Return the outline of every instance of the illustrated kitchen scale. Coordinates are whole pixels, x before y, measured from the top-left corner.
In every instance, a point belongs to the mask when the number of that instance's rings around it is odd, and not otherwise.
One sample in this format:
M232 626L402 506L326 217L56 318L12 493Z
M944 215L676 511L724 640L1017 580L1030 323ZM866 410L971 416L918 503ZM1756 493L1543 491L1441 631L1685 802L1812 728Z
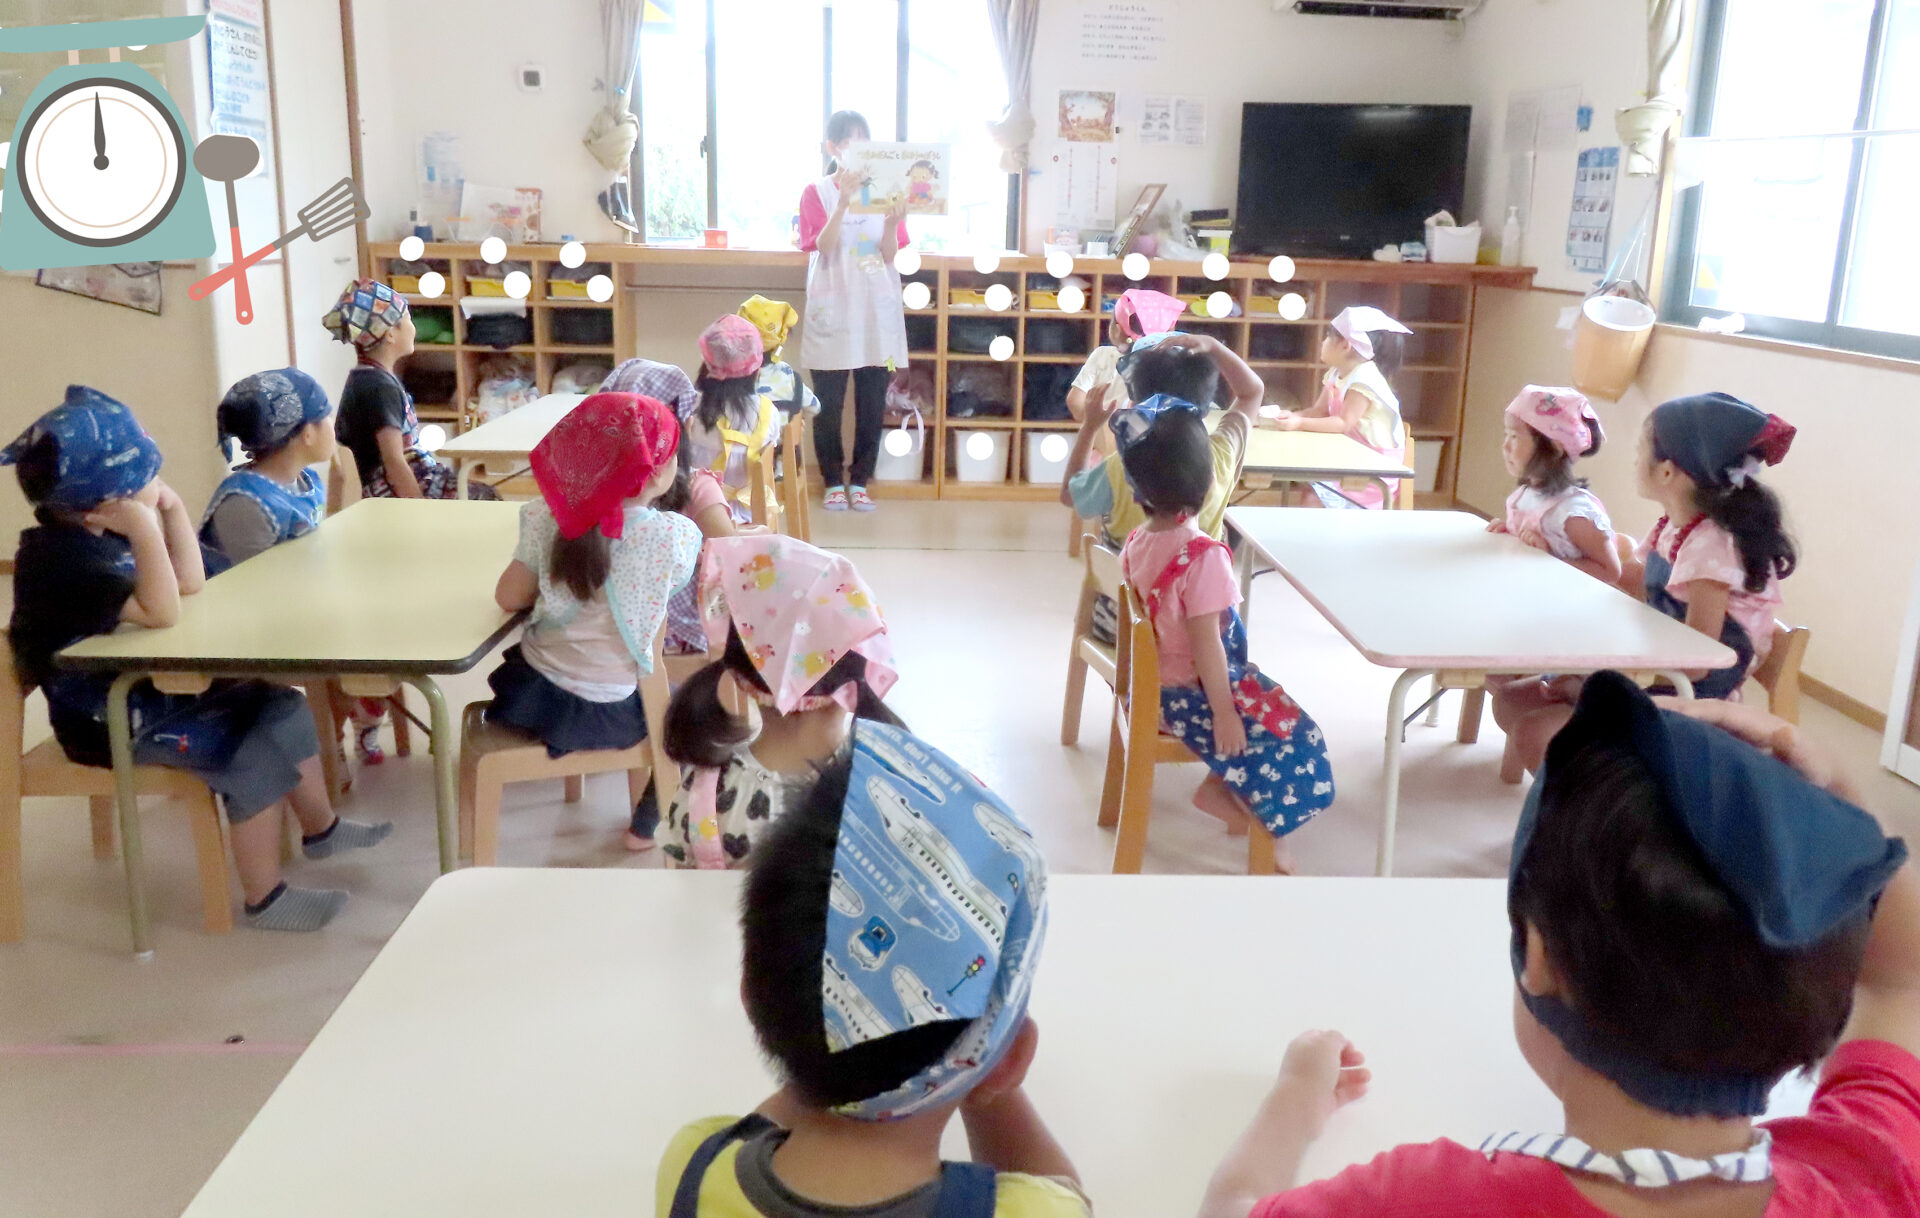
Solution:
M128 262L194 260L213 255L216 242L202 176L194 169L184 116L159 82L140 66L117 61L118 48L179 42L197 36L207 25L204 15L0 29L0 54L68 52L69 64L50 73L28 97L8 151L4 192L0 196L0 268L15 271ZM113 49L116 63L78 63L81 50Z

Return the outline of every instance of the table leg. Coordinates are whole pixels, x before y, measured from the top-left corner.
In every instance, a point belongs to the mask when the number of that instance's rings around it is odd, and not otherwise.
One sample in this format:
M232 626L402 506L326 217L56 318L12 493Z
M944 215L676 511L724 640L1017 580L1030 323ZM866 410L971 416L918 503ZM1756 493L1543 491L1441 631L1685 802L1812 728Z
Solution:
M459 458L455 458L456 472L456 499L463 500L468 499L468 489L473 470L472 463Z
M1246 606L1250 600L1251 585L1253 576L1254 550L1251 540L1243 536L1235 554L1235 565L1238 578L1242 606Z
M457 803L456 766L458 745L443 694L430 676L407 676L406 682L422 692L428 703L432 754L435 774L435 793L440 867L442 874L450 873L457 865Z
M1679 697L1686 699L1691 699L1695 696L1692 681L1684 672L1678 670L1662 671L1657 675L1669 681L1674 687Z
M1397 828L1402 743L1405 729L1405 706L1408 693L1414 683L1423 677L1438 675L1425 670L1407 670L1396 679L1390 695L1387 719L1382 827L1377 853L1376 874L1384 878L1393 874L1395 832Z
M149 961L153 956L144 881L143 846L135 781L128 696L130 689L144 674L123 671L116 677L108 693L107 722L111 758L115 784L115 796L121 831L121 847L126 879L131 938L136 959Z
M1440 705L1444 690L1440 683L1438 676L1436 676L1432 688L1426 716L1426 726L1433 727L1438 725L1440 718Z

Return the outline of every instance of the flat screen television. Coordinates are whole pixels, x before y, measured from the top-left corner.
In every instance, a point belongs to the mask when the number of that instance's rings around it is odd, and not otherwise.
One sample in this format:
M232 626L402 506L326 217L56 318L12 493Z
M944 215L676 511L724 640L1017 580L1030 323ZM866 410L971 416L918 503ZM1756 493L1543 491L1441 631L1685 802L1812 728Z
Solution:
M1243 110L1237 204L1232 249L1247 254L1365 258L1384 244L1423 239L1423 220L1442 208L1460 216L1464 205L1471 106L1448 105L1246 103Z

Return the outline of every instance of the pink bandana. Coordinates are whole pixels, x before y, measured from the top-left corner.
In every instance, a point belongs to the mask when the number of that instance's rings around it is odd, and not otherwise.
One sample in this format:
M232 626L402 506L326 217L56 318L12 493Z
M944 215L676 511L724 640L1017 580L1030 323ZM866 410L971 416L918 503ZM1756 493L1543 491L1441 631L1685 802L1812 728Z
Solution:
M542 496L553 513L562 538L576 539L597 525L609 540L622 537L624 502L638 495L661 465L674 459L680 436L679 424L671 409L655 399L633 394L600 393L587 397L562 418L530 453L530 463Z
M1371 333L1380 331L1403 334L1412 334L1410 329L1375 306L1360 305L1347 307L1331 321L1331 328L1345 339L1362 360L1371 361L1376 355Z
M1113 318L1120 331L1130 339L1138 339L1148 334L1161 333L1172 329L1177 319L1187 308L1186 302L1161 292L1149 289L1132 288L1122 293L1113 310Z
M729 624L737 631L757 671L771 693L770 704L781 714L818 707L828 699L854 711L859 696L852 682L817 696L813 685L849 651L867 657L866 684L880 697L898 681L885 623L870 589L847 558L784 535L756 535L708 540L700 569L700 602L711 651L716 655L725 648Z
M1571 460L1581 459L1604 441L1604 433L1599 419L1587 397L1575 389L1529 385L1506 407L1506 413L1518 419L1562 449Z
M754 324L737 315L731 314L720 318L707 328L699 337L698 346L707 370L715 379L728 380L754 374L762 364L764 351L761 333Z

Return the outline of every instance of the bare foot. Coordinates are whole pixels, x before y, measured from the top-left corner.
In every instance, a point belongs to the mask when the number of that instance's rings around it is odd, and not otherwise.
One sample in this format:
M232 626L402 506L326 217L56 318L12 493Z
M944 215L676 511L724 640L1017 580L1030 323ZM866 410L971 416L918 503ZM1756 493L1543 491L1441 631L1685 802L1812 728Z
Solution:
M656 843L653 837L641 837L628 830L624 836L624 844L627 851L634 853L640 853L650 851L655 848Z
M1197 809L1221 821L1229 833L1237 836L1246 832L1248 810L1217 775L1210 772L1195 793L1191 801Z

